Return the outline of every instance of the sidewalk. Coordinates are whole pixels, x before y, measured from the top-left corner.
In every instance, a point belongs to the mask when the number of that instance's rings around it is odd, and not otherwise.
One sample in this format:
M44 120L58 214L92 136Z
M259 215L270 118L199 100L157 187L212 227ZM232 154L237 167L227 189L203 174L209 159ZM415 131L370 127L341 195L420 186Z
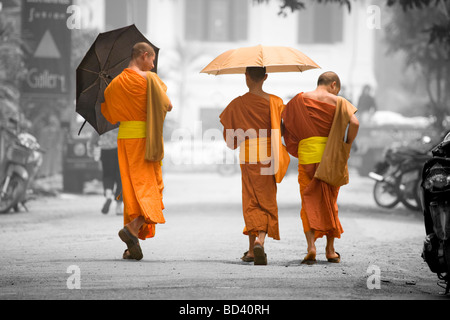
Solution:
M77 196L64 194L55 198L46 198L30 203L30 212L0 216L0 242L5 244L0 259L0 299L166 299L235 300L350 299L441 299L437 293L442 290L436 286L437 277L431 273L420 257L424 235L421 220L400 207L394 211L382 211L375 207L370 193L372 185L366 178L355 177L351 185L342 189L340 201L341 221L345 231L342 238L336 241L336 250L342 254L342 264L328 264L324 254L325 239L318 240L318 264L311 266L300 265L300 261L306 253L306 245L299 216L300 208L298 186L295 176L290 176L279 186L278 193L281 241L267 240L266 247L269 263L267 267L258 267L241 262L240 257L248 248L248 240L242 233L241 192L239 175L225 178L213 174L177 175L166 174L165 209L166 225L157 225L156 238L142 242L144 258L141 262L122 260L124 245L116 235L122 224L122 218L112 213L103 216L100 211L103 200L101 195ZM80 290L69 290L67 282L72 273L67 273L73 265L80 271ZM379 289L370 290L367 284L372 266L380 270Z

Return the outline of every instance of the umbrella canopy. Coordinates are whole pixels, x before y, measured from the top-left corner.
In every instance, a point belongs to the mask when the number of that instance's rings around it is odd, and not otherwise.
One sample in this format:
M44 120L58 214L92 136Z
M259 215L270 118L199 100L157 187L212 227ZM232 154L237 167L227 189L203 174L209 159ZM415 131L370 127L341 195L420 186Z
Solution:
M152 71L156 72L159 49L149 42L134 24L133 25L100 34L95 41L87 53L78 67L76 73L76 111L100 134L107 132L117 127L109 123L104 117L101 112L101 105L104 101L104 92L109 83L126 68L127 68L131 59L132 49L136 43L145 42L149 44L154 48L156 55L154 64L156 68Z
M268 73L287 72L302 72L307 70L320 68L315 62L299 50L289 47L265 46L260 45L252 47L246 47L227 51L216 58L205 68L200 72L214 75L229 74L244 74L247 67L266 67Z

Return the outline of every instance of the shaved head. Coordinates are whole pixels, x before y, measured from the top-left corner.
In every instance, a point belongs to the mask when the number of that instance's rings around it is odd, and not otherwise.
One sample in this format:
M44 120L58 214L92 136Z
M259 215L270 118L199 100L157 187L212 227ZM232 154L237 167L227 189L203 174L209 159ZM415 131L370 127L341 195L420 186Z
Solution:
M131 59L134 60L135 60L145 53L148 53L150 57L151 56L155 56L155 52L154 50L148 43L144 42L140 42L140 43L135 44L132 50Z
M322 74L319 78L318 82L318 86L328 86L332 84L334 82L336 82L336 85L340 90L341 86L341 82L339 77L336 73L329 71L331 72L326 72Z
M249 76L254 82L258 82L262 81L265 77L266 73L266 68L264 67L247 67L246 72Z

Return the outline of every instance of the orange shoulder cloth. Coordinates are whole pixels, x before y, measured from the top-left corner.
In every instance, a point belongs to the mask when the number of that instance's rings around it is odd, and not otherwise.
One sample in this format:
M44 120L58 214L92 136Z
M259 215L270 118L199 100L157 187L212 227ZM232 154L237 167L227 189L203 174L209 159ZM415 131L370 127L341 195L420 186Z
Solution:
M348 161L352 145L346 143L346 135L351 117L358 111L349 101L339 96L335 115L329 136L326 144L321 163L319 165L315 174L315 178L323 181L332 186L339 187L349 183Z
M147 72L147 79L148 84L147 91L147 110L146 149L145 160L153 162L158 162L163 160L164 156L163 126L167 112L168 112L170 101L166 93L167 87L155 72Z
M277 183L281 183L287 171L290 162L290 158L286 148L282 143L281 122L281 115L284 110L285 106L281 98L271 95L270 100L271 126L272 129L271 134L271 143L273 162L275 177Z

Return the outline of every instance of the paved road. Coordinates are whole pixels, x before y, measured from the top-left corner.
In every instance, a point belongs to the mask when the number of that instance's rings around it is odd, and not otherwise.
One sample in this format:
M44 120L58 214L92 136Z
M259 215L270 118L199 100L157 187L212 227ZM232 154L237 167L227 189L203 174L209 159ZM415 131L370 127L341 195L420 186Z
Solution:
M288 176L278 189L281 241L267 240L266 246L269 262L267 267L257 267L239 261L248 244L247 238L242 235L243 221L241 211L240 176L224 178L214 174L166 174L165 179L166 224L157 226L157 237L142 243L144 258L141 262L123 261L121 257L125 247L116 234L122 226L122 218L112 213L101 215L102 196L97 193L82 196L63 194L58 197L40 199L29 203L30 213L0 215L0 241L3 245L0 257L0 299L165 299L224 300L359 299L447 299L438 295L437 279L420 257L424 232L421 219L400 206L394 210L384 211L376 207L371 195L372 181L353 175L350 186L343 187L339 201L341 221L345 232L335 246L342 256L342 264L327 264L323 250L326 241L318 240L318 264L311 266L300 265L300 260L305 255L306 245L299 217L300 205L296 176Z

